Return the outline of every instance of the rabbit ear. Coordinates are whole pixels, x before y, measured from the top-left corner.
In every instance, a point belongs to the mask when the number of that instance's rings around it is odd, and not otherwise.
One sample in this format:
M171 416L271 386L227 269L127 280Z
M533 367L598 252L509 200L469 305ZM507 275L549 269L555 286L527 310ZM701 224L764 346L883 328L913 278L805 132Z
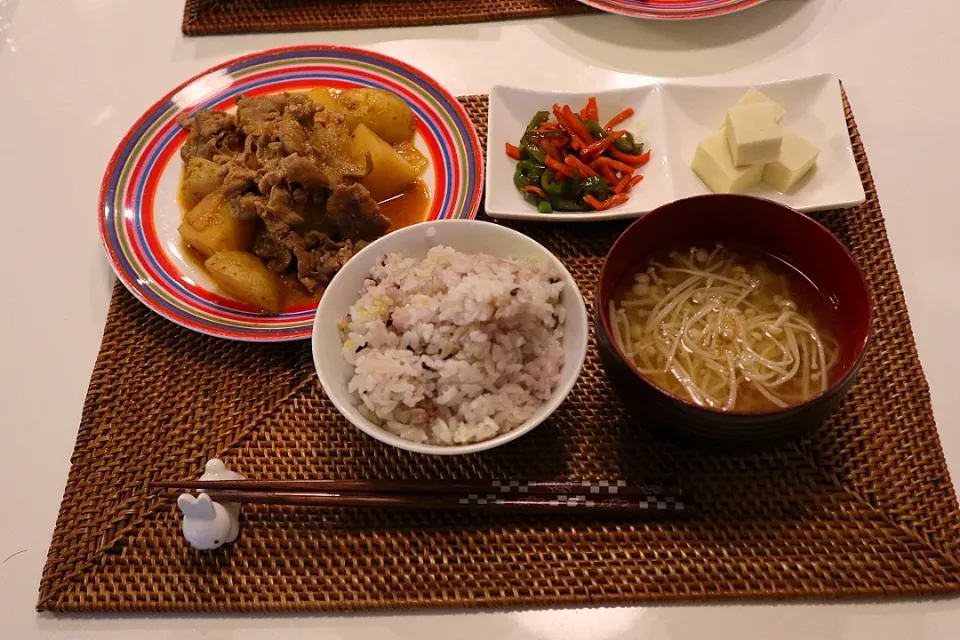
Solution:
M199 479L203 481L210 480L235 480L244 479L244 476L228 469L223 461L214 457L205 464L204 473Z
M214 458L207 461L205 468L205 472L212 474L219 474L227 471L224 463L220 459Z
M215 514L212 501L207 494L201 494L196 497L189 494L181 494L178 498L177 504L185 517L196 519L211 519L215 517Z
M180 494L177 500L177 504L184 516L189 517L192 513L196 498L190 494Z

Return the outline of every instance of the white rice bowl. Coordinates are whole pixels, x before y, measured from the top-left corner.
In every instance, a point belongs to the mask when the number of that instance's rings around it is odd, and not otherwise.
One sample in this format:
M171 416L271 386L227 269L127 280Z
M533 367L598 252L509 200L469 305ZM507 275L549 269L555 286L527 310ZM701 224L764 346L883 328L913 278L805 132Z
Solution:
M551 395L557 385L564 362L562 343L565 316L559 300L565 284L551 265L535 260L507 259L481 254L465 254L448 247L436 246L422 260L394 252L380 258L341 328L344 337L343 358L355 368L348 389L357 396L362 415L402 438L419 443L453 445L479 442L510 431L527 421Z
M587 337L586 309L575 282L562 264L539 244L513 230L479 221L439 221L415 225L392 233L363 249L339 272L321 298L314 327L314 359L323 390L345 417L368 434L400 448L426 453L466 453L496 447L532 429L557 408L574 384L585 357Z

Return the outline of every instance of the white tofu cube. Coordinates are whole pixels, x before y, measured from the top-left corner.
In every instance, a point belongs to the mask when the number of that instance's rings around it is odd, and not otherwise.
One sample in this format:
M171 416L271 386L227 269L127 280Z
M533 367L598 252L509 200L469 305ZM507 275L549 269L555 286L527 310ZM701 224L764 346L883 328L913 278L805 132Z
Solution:
M771 163L779 158L782 141L782 130L776 119L776 108L774 104L766 102L733 106L728 112L723 128L733 159L734 165L741 166Z
M797 134L784 130L780 155L777 161L767 164L763 170L762 180L782 193L789 193L797 184L815 165L820 153L818 149Z
M736 104L741 105L762 103L766 102L775 106L775 119L777 123L781 122L786 112L783 107L755 88L751 88L748 92L744 94Z
M733 159L723 131L721 131L702 141L698 146L690 167L709 189L716 193L743 193L760 183L764 165L758 165L743 167L734 166Z

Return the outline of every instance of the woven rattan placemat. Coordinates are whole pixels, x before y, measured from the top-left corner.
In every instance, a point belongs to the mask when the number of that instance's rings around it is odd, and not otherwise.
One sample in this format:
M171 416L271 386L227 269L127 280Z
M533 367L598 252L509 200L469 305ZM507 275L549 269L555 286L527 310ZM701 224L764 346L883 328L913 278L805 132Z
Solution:
M38 609L64 611L281 611L554 605L744 598L783 598L941 594L960 590L960 514L940 445L898 277L863 147L848 107L850 129L868 200L856 209L817 215L850 246L866 273L876 304L875 341L858 383L841 409L817 434L800 443L762 454L718 455L685 450L650 437L612 399L592 344L579 384L554 416L527 436L490 453L464 457L425 457L397 451L366 437L341 418L316 383L307 342L271 347L229 342L192 333L156 316L117 285L87 397L68 481L40 588ZM147 482L198 476L206 459L216 455L252 478L677 478L702 507L702 514L688 522L644 524L469 514L245 507L239 541L214 553L192 552L181 539L177 507L148 493ZM518 226L557 253L577 279L589 301L604 253L625 223ZM485 139L487 98L475 96L461 99Z
M440 25L596 13L595 9L574 0L186 0L182 25L183 33L189 36L278 31L325 30Z

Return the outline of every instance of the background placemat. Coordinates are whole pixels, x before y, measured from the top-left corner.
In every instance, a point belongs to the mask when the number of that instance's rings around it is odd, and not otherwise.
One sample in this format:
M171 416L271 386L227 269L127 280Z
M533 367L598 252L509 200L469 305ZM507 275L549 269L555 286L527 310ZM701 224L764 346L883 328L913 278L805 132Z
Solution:
M319 389L311 363L309 343L262 347L210 338L184 330L151 313L117 285L86 401L69 478L40 587L38 609L62 611L280 611L554 605L744 598L784 598L942 594L960 591L960 514L940 445L900 285L864 150L848 107L850 130L868 199L860 208L817 214L852 249L864 269L876 303L875 341L856 386L843 406L815 436L763 454L718 455L686 450L650 437L612 398L592 344L578 385L554 416L527 436L492 452L466 457L426 457L393 450L364 435L343 420ZM432 513L245 507L239 541L211 554L191 551L182 541L177 507L148 493L148 481L197 477L206 459L215 455L252 478L504 478L675 477L697 498L703 514L688 522L640 524L468 513ZM554 251L577 278L589 302L604 253L626 222L583 225L516 225ZM486 132L486 97L461 98L483 137Z
M598 10L574 0L186 0L182 27L183 33L190 36L277 31L325 30L437 25L597 13Z

